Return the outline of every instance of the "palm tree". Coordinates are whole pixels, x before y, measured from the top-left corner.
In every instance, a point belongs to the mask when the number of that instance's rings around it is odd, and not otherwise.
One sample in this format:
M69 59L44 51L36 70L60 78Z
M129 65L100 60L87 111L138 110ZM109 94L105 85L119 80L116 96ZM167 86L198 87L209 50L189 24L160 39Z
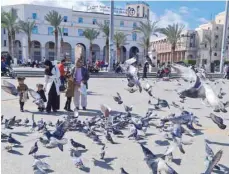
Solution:
M28 49L28 55L31 59L31 37L32 31L35 25L35 21L31 22L27 21L29 22L25 22L20 20L18 24L19 24L19 29L27 35Z
M57 56L58 52L58 36L59 26L61 23L63 19L61 15L56 11L52 10L54 11L50 11L47 15L46 13L45 20L47 21L54 27L55 41L55 55L57 59L58 54Z
M18 17L17 12L17 10L13 8L11 8L9 12L5 12L2 10L4 12L1 12L1 22L2 28L6 28L8 33L8 46L9 54L14 57L14 48L15 36L16 34L19 30L17 22Z
M180 39L181 38L181 34L184 28L184 25L180 25L177 23L178 24L168 25L166 28L162 28L160 31L160 33L164 34L167 38L168 41L171 45L172 60L171 60L173 63L174 54L176 47L177 43Z
M145 38L147 37L142 37L139 43L138 43L145 51L145 53L143 54L147 55L148 54L148 50L147 52L148 48L150 48L152 44L149 39Z
M110 63L109 62L109 24L107 23L103 24L101 23L97 23L98 27L99 25L100 32L101 30L104 34L106 38L106 54L107 52L106 57L106 62Z
M117 51L117 61L120 62L121 48L121 46L123 46L127 44L126 41L127 43L127 36L129 35L122 33L124 32L116 32L114 35L114 41L116 45Z
M84 36L89 40L90 44L90 61L92 61L92 44L93 40L95 40L98 36L98 35L101 33L93 28L91 29L86 29L84 32Z
M150 20L145 21L147 22L143 22L141 21L139 22L139 26L137 26L134 30L134 31L143 33L142 43L140 44L144 43L145 52L145 56L148 55L148 51L150 47L150 37L153 35L157 36L157 34L155 33L159 32L159 28L157 26L158 21L157 23L157 21L152 23L151 22Z

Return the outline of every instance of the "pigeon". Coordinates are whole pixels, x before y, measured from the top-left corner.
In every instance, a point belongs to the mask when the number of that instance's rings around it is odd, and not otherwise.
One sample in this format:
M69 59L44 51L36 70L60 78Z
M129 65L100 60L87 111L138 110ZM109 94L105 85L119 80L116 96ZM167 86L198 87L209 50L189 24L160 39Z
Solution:
M215 124L217 124L217 126L221 129L226 129L227 126L223 123L223 119L222 118L215 115L216 114L211 113L210 116L210 117Z
M211 161L210 161L208 166L205 172L203 173L206 174L211 174L212 172L212 171L217 164L220 160L222 156L223 152L222 150L219 150L214 156Z
M75 156L73 159L73 161L77 168L82 169L84 168L84 165L80 157L76 158Z
M1 125L3 123L4 115L1 115Z
M123 169L125 168L121 168L121 173L119 174L130 174L128 173Z
M133 108L133 106L129 106L131 107L124 105L125 111L127 112L131 112Z
M62 152L63 150L63 145L67 144L67 139L63 138L64 139L59 140L54 137L50 137L49 142L45 145L47 148L51 148L58 147Z
M136 88L127 88L126 90L130 92L128 93L133 93L139 90Z
M157 105L158 105L164 108L165 107L166 107L170 108L168 102L166 100L158 99L158 101Z
M13 129L11 126L10 128L9 121L8 119L5 119L5 124L4 122L5 126L5 129Z
M32 114L32 126L31 131L34 131L37 126L37 125L34 118L34 114Z
M104 159L105 153L105 145L103 145L102 149L101 147L100 159Z
M145 87L142 88L150 95L148 96L153 96L152 93L152 86L147 83L146 83Z
M41 94L39 94L35 91L34 90L29 88L28 91L33 99L34 99L33 103L35 103L38 107L39 108L45 108L45 105L43 100L40 95Z
M178 174L175 170L168 165L164 160L160 158L158 161L157 166L157 173L161 173L163 171L167 174Z
M122 104L123 102L121 97L119 93L117 91L117 96L113 96L114 100L119 104Z
M12 84L8 82L5 80L3 80L3 85L1 86L1 90L2 89L6 92L12 95L17 96L18 96L18 92L16 87Z
M27 126L28 122L29 124L29 119L27 117L24 121L24 126Z
M36 156L36 153L38 150L37 142L36 141L33 147L32 145L30 152L29 150L29 155L31 155L31 154L35 156Z
M72 139L70 139L71 144L74 148L78 149L76 148L81 148L86 149L85 145L79 144L81 143L76 142Z
M21 143L12 137L12 136L11 132L8 137L8 141L7 139L8 143L15 145L21 145Z
M35 157L32 167L35 169L36 168L42 173L47 173L46 170L50 170L50 166L46 163L40 160L41 159L36 159Z
M108 141L112 144L115 144L110 133L107 131L106 134L106 136L105 136Z
M157 157L148 149L148 148L141 144L140 145L144 154L147 159L152 159Z

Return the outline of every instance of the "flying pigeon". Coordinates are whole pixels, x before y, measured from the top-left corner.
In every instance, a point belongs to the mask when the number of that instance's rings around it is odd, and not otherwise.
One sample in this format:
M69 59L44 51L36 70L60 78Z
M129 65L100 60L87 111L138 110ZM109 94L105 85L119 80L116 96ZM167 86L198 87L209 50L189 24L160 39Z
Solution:
M223 123L223 119L222 118L215 115L216 114L211 113L210 116L210 117L215 124L217 124L217 126L221 129L226 129L227 126Z
M117 96L113 96L114 100L119 104L122 104L123 102L121 97L119 93L117 91Z
M211 174L212 172L212 171L220 160L222 156L223 152L222 150L219 150L214 156L211 161L210 161L208 166L204 174Z
M130 174L128 173L123 169L125 168L121 168L121 173L119 174Z
M50 166L46 163L40 160L41 159L36 159L35 157L32 167L35 169L36 168L42 173L47 173L46 170L50 170Z
M3 85L1 87L4 91L15 96L19 95L18 94L18 92L15 86L16 85L11 84L13 83L8 82L5 80L3 80Z
M85 145L79 144L81 143L76 142L72 139L70 139L71 144L75 149L76 147L76 149L80 147L81 148L86 149Z

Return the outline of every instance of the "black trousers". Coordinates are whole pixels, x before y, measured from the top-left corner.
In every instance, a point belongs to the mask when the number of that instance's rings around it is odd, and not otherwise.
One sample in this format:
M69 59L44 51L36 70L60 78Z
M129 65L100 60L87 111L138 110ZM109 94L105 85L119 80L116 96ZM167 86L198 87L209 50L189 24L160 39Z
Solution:
M19 101L21 111L22 110L24 110L24 102Z
M72 97L67 97L67 100L65 104L65 109L70 110L71 109L71 105Z
M46 108L46 111L49 112L50 112L52 108L53 111L55 111L59 109L59 105L58 101L59 103L59 98L56 91L56 87L54 83L53 83L50 90L48 94L48 100Z
M147 72L143 72L143 77L141 78L147 78Z

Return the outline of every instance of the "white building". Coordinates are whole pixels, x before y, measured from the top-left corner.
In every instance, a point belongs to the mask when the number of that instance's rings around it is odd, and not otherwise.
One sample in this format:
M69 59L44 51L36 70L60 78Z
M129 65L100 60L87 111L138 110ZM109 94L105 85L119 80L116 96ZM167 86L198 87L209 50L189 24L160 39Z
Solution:
M32 44L31 59L40 60L44 57L47 59L53 60L55 56L54 53L55 38L53 32L53 27L45 19L45 15L49 13L49 11L54 10L61 14L64 19L60 26L63 32L63 37L64 43L62 49L62 53L60 53L60 41L61 37L59 36L58 48L59 52L57 55L68 56L74 61L75 57L77 54L77 47L80 46L83 48L83 57L87 59L89 58L89 42L83 35L83 31L87 28L94 28L100 30L95 22L102 23L109 22L109 15L102 12L87 12L77 11L70 9L28 4L5 6L1 7L5 11L9 11L12 7L17 9L19 18L24 21L35 21L37 23L32 32ZM127 38L127 45L122 46L121 53L121 62L137 54L139 58L142 62L143 48L139 47L138 42L139 38L143 36L139 33L133 32L133 28L137 26L139 22L148 19L149 7L146 3L131 3L126 5L126 9L128 9L129 13L124 15L115 15L114 18L115 22L114 23L115 31L121 31L128 35ZM14 56L18 58L29 59L27 37L23 32L16 35ZM106 53L105 44L105 39L104 35L101 31L97 39L93 41L93 48L92 46L93 54L92 59L96 59L105 60ZM2 29L1 36L2 52L8 51L8 46L7 33L6 29ZM98 6L93 8L99 8Z

